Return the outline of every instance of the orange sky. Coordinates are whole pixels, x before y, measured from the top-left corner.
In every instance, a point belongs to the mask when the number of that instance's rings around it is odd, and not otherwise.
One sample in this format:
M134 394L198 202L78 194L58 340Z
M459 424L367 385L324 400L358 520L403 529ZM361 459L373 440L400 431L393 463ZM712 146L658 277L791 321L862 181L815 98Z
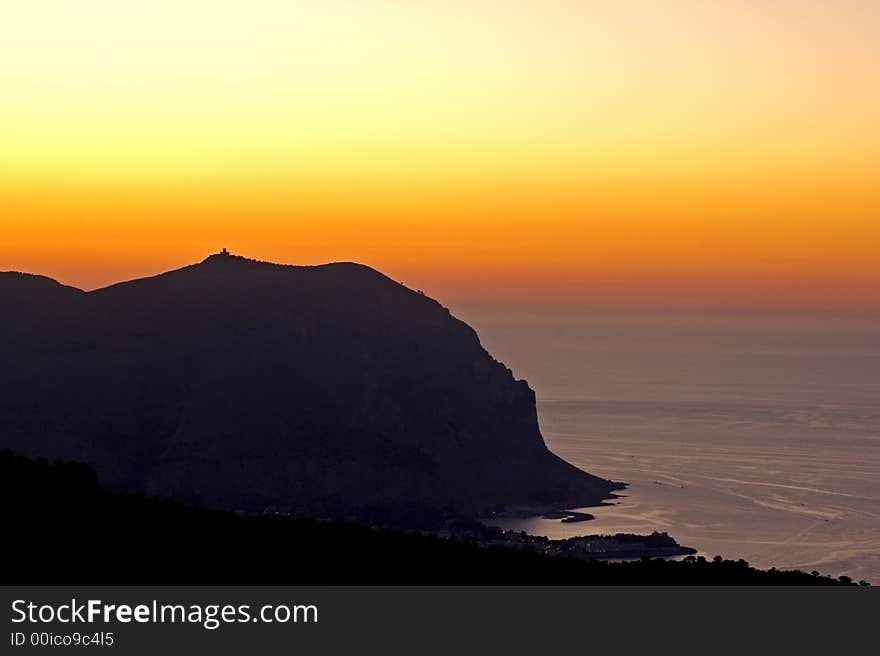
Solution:
M223 246L250 256L284 262L363 261L446 302L646 306L677 305L880 310L880 66L880 11L873 2L729 2L722 9L694 1L488 2L367 0L314 2L159 0L136 7L107 0L33 0L2 11L0 48L0 269L32 270L87 288L190 263Z

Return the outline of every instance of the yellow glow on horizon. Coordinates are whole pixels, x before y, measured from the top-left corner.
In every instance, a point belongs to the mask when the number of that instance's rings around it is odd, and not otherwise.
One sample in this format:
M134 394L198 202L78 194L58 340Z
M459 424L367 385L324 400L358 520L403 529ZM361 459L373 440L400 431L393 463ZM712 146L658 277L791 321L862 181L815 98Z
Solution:
M0 269L24 268L90 287L188 262L222 245L255 257L296 262L362 260L439 296L477 300L582 302L603 295L636 305L661 293L716 304L719 290L741 302L765 303L774 288L781 304L877 304L880 275L880 63L880 10L874 2L823 3L737 2L728 3L548 0L523 2L397 1L164 0L126 4L107 0L33 0L0 8Z

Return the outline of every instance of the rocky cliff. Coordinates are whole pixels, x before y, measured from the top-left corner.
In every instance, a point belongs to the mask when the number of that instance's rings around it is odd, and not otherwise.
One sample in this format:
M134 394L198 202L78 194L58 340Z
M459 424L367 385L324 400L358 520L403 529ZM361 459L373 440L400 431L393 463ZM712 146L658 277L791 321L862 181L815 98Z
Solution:
M79 460L94 465L105 487L181 499L210 506L257 509L270 504L290 506L302 513L382 504L418 504L477 513L496 505L593 505L618 486L580 471L549 452L539 432L533 391L483 349L475 332L438 303L395 282L369 267L348 263L309 267L283 266L217 254L194 266L86 293L37 276L0 273L0 445L28 455Z

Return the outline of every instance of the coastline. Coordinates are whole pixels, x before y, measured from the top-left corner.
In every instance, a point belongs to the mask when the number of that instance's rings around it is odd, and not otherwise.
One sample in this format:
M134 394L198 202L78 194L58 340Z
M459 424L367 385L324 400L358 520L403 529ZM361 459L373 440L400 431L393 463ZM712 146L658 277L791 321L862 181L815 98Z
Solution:
M698 553L697 549L680 544L665 532L655 531L648 535L638 535L633 533L595 534L576 536L560 539L551 539L546 536L534 535L521 531L508 530L479 521L456 520L448 523L446 528L433 533L444 539L473 543L486 548L497 547L530 551L542 555L590 560L625 560L647 558L667 558L683 556L692 556ZM583 513L574 513L573 521L579 522L588 521L589 514ZM557 510L554 515L564 515L559 520L572 519L572 514Z

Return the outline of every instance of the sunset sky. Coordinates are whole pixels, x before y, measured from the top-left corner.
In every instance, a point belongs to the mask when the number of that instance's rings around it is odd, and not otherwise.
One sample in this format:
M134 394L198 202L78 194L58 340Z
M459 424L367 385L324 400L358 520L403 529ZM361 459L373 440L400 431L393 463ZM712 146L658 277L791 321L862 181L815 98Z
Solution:
M446 302L880 310L880 4L872 0L734 0L718 3L689 0L420 0L150 0L30 0L0 5L0 268L43 273L86 289L191 263L222 247L260 259L305 264L339 260L363 261Z

